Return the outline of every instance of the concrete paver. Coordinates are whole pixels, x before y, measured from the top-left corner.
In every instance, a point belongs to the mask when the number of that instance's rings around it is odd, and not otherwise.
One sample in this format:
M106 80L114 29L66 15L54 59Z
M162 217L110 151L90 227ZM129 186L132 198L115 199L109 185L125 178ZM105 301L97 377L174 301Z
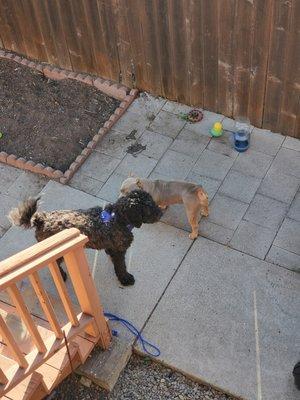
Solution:
M273 160L273 157L253 150L250 148L244 153L240 153L235 161L232 169L238 171L246 175L249 175L257 178L261 178L265 175L271 164Z
M288 208L286 204L262 195L257 194L254 198L244 218L246 220L254 223L263 227L274 229L278 228L281 224L287 212Z
M294 150L300 152L300 143L299 139L298 139L291 137L286 137L282 145L282 147Z
M122 175L128 177L132 173L138 176L143 177L148 177L151 172L154 168L158 161L145 155L141 154L134 156L130 154L127 154L118 166L115 171L117 174Z
M233 199L223 195L216 194L210 206L210 213L208 219L209 221L230 229L236 229L244 215L249 205L238 200Z
M290 204L294 197L297 191L300 186L300 179L293 176L284 174L276 170L271 167L265 176L257 192L280 201Z
M281 148L276 156L273 164L273 168L284 174L295 176L295 177L300 178L300 152L285 148Z
M72 179L68 182L69 186L87 193L92 195L96 195L99 191L103 185L104 183L98 180L84 174L81 169L72 177Z
M144 334L152 339L163 351L160 360L189 374L243 398L251 400L257 400L257 391L262 391L262 399L275 399L296 400L297 391L294 386L291 371L298 358L295 345L300 339L298 312L300 305L300 275L204 239L200 238L195 242L182 263L180 268L168 287L164 295L144 328Z
M104 154L95 151L92 153L81 167L80 170L81 173L87 176L98 180L102 182L105 182L120 162L120 160Z
M263 227L257 225L251 222L245 221L241 221L232 238L230 242L231 247L244 253L252 255L261 259L264 259L273 241L276 234L276 230Z
M296 254L300 255L300 237L299 232L300 226L299 222L288 218L285 219L279 230L277 235L274 241L274 245Z
M300 222L300 192L298 192L293 201L291 205L290 209L288 213L288 217L297 221Z
M274 245L270 248L270 249L265 260L281 266L282 266L291 270L294 271L300 272L300 255L295 254Z
M154 132L147 130L143 133L143 134L139 141L140 145L146 146L146 149L142 151L142 154L149 157L156 159L160 159L168 148L172 142L172 140L170 137Z
M16 168L1 164L0 165L0 180L1 184L0 189L0 193L5 193L17 178L24 172Z
M14 198L20 201L27 198L31 196L36 196L46 184L48 181L48 179L42 176L28 172L24 171L19 175L16 179L9 187L5 193L9 196Z
M184 126L186 122L182 120L176 115L163 110L162 109L150 126L151 130L164 135L168 136L172 138L175 138Z
M134 129L135 133L135 137L139 137L149 125L151 121L145 113L141 113L131 112L129 109L117 122L113 127L115 131L123 132L127 134L128 136Z
M283 135L277 134L267 130L256 128L255 127L251 133L250 143L251 149L268 154L272 156L276 155L285 138Z
M245 175L242 174L236 171L230 171L224 180L219 190L219 193L223 194L246 203L250 203L254 196L260 184L261 180L257 178Z
M170 148L175 151L186 154L193 158L197 159L206 147L210 140L209 136L202 135L198 133L189 131L188 129L184 128L179 134L172 144Z
M109 202L115 202L118 197L119 197L120 193L120 187L122 183L122 182L127 178L122 175L120 175L114 172L100 190L95 194L99 197Z
M126 154L126 149L138 139L138 135L135 135L136 139L128 139L128 133L123 132L114 130L110 130L104 137L97 146L95 150L107 155L115 158L122 159Z
M167 150L164 155L158 163L154 170L154 172L162 173L163 175L167 176L171 179L184 180L188 174L192 167L194 163L194 159L188 155L176 152L172 150Z
M212 138L208 146L208 149L213 151L217 153L224 154L222 155L228 156L234 159L236 159L238 155L237 151L233 148L233 144L232 133L227 131L224 131L222 136L218 138Z
M197 174L209 177L218 180L223 180L227 174L233 163L233 158L205 149L202 153L197 162L193 168L193 172L197 173Z

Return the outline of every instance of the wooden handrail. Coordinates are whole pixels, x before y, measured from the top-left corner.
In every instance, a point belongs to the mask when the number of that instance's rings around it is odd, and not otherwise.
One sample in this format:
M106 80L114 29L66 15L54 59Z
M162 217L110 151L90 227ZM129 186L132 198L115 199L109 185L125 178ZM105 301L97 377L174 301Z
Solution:
M67 252L71 250L71 249L82 248L88 240L87 236L80 235L72 239L68 242L63 243L63 244L51 249L48 253L44 253L39 257L23 265L21 265L16 269L10 270L4 275L0 278L0 290L3 290L13 282L19 281L27 277L31 273L36 271L40 269L46 265L62 257ZM41 244L42 242L38 244L37 245Z
M40 257L44 254L70 240L79 236L80 236L80 231L75 228L71 228L63 231L55 235L48 238L43 241L36 244L0 262L0 277L27 263L31 262L35 259Z

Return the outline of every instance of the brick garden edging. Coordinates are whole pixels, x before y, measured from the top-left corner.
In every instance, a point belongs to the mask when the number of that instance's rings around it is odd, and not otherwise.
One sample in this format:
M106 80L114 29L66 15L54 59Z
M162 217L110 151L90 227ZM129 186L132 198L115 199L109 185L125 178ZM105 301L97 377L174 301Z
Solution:
M0 152L0 162L25 170L44 175L51 179L58 181L63 184L67 183L78 169L92 152L104 136L125 112L136 97L138 93L138 89L130 89L122 85L114 83L111 81L89 75L89 74L78 73L52 66L48 64L35 62L23 57L17 55L11 52L5 51L0 49L0 58L10 59L16 62L34 69L44 74L47 78L55 80L72 79L92 86L109 96L122 101L119 106L99 130L98 132L77 157L75 160L64 173L60 170L55 170L51 167L40 164L23 158L19 158L15 155L4 152Z

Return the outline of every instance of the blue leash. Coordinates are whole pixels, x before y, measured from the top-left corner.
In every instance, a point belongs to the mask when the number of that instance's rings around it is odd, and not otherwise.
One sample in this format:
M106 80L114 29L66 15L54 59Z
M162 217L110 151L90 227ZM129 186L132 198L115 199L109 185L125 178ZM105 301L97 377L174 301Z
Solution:
M137 328L130 322L129 321L118 316L117 315L106 312L104 312L105 317L106 317L111 321L119 322L129 330L132 334L136 336L137 340L141 342L140 343L144 352L151 356L155 357L159 357L161 353L158 347L157 347L153 344L149 342L145 339ZM114 336L118 336L118 332L116 330L112 330L113 337Z

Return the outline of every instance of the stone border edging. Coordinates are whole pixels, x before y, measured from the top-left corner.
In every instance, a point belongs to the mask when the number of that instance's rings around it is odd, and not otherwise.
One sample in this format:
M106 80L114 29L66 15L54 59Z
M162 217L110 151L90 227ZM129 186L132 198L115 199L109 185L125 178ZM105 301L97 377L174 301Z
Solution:
M109 96L122 101L119 106L99 130L98 132L71 164L68 169L64 172L52 168L20 157L20 158L13 154L8 154L2 150L0 153L0 162L25 170L44 175L51 179L58 181L63 184L67 183L78 169L92 152L104 136L125 112L136 97L138 93L137 89L130 89L122 85L114 83L111 81L89 75L89 74L78 73L52 66L48 64L35 62L10 52L6 51L0 49L0 58L10 59L18 63L36 70L44 74L47 78L55 80L72 79L92 86Z

